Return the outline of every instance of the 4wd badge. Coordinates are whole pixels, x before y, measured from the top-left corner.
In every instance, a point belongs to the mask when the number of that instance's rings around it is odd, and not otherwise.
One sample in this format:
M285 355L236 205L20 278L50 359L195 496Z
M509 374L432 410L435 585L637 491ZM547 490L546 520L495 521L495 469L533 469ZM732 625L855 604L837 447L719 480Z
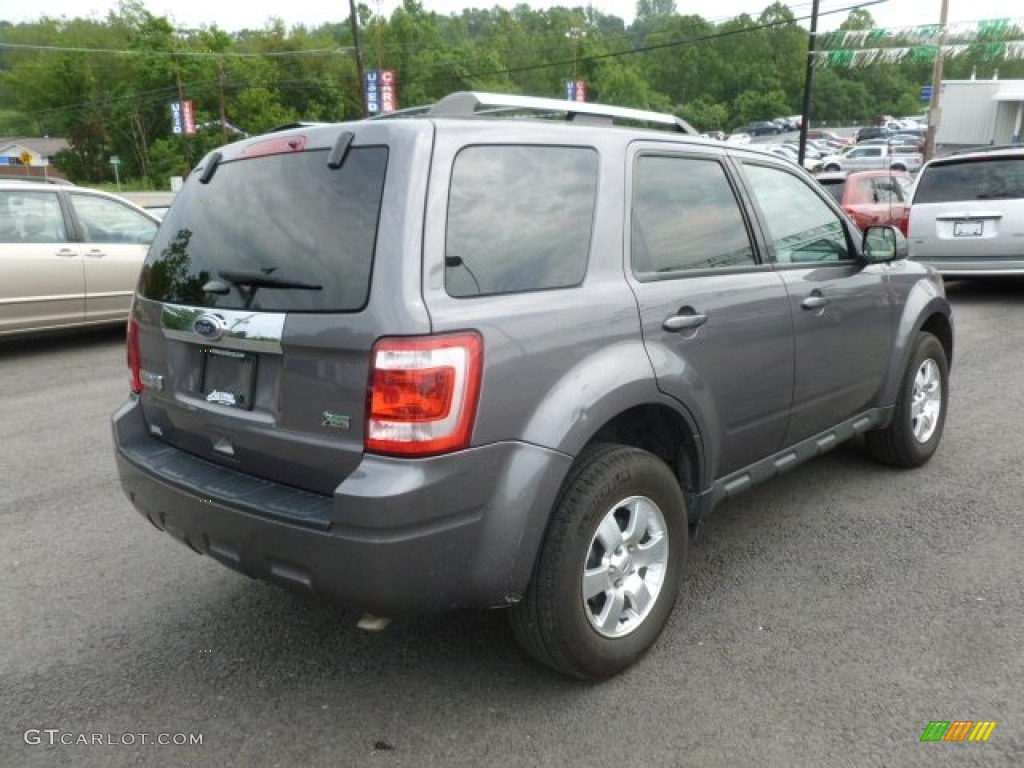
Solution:
M335 414L328 411L323 411L323 417L322 426L345 430L350 430L350 417L340 414Z

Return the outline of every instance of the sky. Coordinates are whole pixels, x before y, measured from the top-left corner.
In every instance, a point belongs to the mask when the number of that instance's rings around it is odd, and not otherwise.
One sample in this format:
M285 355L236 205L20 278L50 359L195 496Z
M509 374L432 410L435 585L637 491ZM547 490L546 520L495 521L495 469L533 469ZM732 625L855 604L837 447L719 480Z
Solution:
M165 0L143 0L143 5L154 15L166 17L179 27L193 28L215 25L228 32L246 28L261 29L270 18L279 18L289 27L299 24L315 27L322 23L347 21L348 3L343 0ZM0 20L15 22L33 21L43 16L72 18L83 17L101 20L117 6L117 0L34 0L18 3L13 0L0 2ZM880 27L901 27L937 23L940 16L941 0L885 0L866 7ZM756 18L773 0L675 0L678 13L699 15L717 23L746 12ZM1017 0L948 0L948 22L954 23L1006 17L1024 17L1024 6ZM480 0L474 3L455 0L420 0L424 9L447 15L469 7L513 7L523 0ZM845 9L870 0L819 0L819 31L827 31L836 28L846 17L847 11L825 15L828 10ZM632 21L635 9L635 0L590 0L596 10ZM400 4L399 0L362 0L375 13L389 15ZM586 5L588 0L532 0L526 3L535 8ZM786 3L797 17L810 16L812 0L793 0Z

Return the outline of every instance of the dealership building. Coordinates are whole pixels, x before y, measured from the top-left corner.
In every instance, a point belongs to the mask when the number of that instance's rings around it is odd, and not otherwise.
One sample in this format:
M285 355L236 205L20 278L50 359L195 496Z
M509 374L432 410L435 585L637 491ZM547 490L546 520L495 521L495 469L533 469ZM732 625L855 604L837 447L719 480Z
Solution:
M1024 80L951 80L942 82L941 114L936 136L936 144L948 151L963 147L983 145L1001 145L1024 143Z

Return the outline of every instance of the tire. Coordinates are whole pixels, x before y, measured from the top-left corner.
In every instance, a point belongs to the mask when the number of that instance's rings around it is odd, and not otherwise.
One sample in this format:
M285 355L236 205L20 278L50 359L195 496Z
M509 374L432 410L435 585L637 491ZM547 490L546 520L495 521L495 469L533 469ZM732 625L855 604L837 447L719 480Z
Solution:
M937 449L942 433L947 410L949 382L948 363L944 348L935 336L929 333L921 333L916 341L900 386L893 419L889 426L865 435L867 447L874 458L886 464L907 468L921 466L929 460Z
M678 595L688 540L685 503L680 485L669 466L651 453L622 445L602 444L587 449L579 458L563 485L529 586L523 600L512 608L510 616L513 632L524 649L540 663L567 675L586 680L599 680L613 676L638 660L657 640L672 611Z
M895 171L906 172L906 167L902 164L898 163L891 166L891 170Z
M834 164L827 164L823 170L829 172L837 172L841 170L839 165Z

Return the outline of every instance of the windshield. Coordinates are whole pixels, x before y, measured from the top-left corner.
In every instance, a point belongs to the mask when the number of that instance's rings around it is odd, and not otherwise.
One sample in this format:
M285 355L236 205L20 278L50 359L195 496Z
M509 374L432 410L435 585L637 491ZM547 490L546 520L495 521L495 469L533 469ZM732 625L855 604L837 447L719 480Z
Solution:
M141 273L140 292L144 297L164 302L208 307L270 311L343 312L360 310L367 302L388 151L382 147L352 148L340 169L329 169L327 150L288 153L224 162L206 185L190 184L163 221Z

